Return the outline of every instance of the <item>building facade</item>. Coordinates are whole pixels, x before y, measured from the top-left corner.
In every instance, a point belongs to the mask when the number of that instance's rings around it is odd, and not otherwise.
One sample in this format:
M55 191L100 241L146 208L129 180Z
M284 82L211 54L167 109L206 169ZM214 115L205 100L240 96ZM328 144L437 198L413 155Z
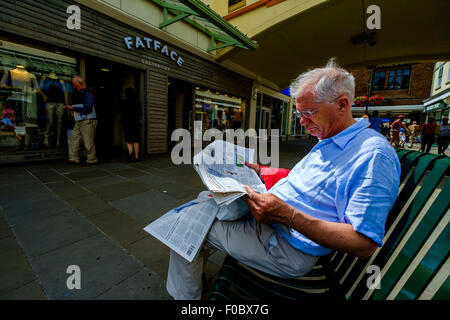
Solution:
M449 117L450 97L450 62L437 62L434 64L433 73L431 84L430 96L423 101L424 107L424 111L428 117L433 116L437 123L440 124L442 117Z
M401 114L406 115L406 121L417 121L421 123L425 121L424 107L422 101L429 96L434 63L430 62L426 63L406 64L378 67L370 69L365 68L361 68L350 70L355 78L355 101L362 97L382 97L381 102L372 104L367 101L360 104L355 103L353 107L353 113L354 117L360 117L367 113L370 115L373 111L377 110L381 118L392 120L396 118Z
M71 103L72 90L71 79L74 75L81 75L96 98L95 106L99 122L96 141L98 153L108 155L115 150L123 150L124 146L119 109L126 88L132 87L137 93L143 108L142 146L145 153L151 154L169 152L172 144L171 133L178 128L193 130L195 121L201 123L202 131L214 127L220 129L249 127L249 105L251 100L253 80L246 75L243 67L236 71L215 61L215 50L210 35L201 30L201 17L196 16L197 26L184 21L173 23L178 17L156 0L117 1L113 0L95 1L39 1L26 0L22 1L3 1L1 5L0 60L0 159L1 163L66 157L67 145L74 119L62 107Z

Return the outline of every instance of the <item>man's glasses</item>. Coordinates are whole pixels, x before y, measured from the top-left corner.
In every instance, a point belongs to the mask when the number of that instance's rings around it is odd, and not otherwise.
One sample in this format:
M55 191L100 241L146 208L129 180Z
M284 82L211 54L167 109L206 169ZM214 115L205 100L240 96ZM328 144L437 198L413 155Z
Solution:
M299 118L311 119L316 112L318 112L318 110L310 110L300 111L297 110L293 111L294 115Z

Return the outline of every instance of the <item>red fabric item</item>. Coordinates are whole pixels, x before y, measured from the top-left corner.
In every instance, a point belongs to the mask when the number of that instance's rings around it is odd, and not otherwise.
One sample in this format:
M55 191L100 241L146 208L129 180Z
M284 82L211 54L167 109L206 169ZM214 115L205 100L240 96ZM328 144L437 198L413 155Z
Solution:
M290 171L289 169L277 168L273 168L264 166L260 166L261 170L261 176L264 182L267 189L268 190L280 180L288 175Z

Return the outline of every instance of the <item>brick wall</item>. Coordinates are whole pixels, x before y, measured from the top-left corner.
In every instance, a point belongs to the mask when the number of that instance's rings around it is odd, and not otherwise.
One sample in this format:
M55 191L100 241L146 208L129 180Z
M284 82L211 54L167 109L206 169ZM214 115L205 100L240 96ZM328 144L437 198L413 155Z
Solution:
M385 98L384 105L414 105L421 104L423 100L429 97L430 93L434 62L429 62L425 63L420 63L411 65L410 85L408 89L396 90L390 90L372 91L372 96L380 96ZM348 70L355 76L355 97L360 96L366 96L370 73L368 69L364 68L360 68L358 69ZM396 67L382 68L386 70L398 68L400 66L394 66ZM388 82L388 75L386 75L386 87Z

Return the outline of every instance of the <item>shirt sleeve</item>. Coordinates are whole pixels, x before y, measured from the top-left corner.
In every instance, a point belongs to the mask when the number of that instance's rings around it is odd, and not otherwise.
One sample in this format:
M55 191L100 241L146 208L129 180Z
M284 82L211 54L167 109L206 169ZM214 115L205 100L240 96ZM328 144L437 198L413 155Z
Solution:
M92 93L88 91L85 93L85 97L83 107L78 107L74 106L74 111L79 112L83 114L87 114L91 113L95 102L95 99Z
M397 198L399 185L400 171L400 165L397 158L394 160L379 152L374 153L370 153L357 163L345 191L347 194L347 204L344 210L343 222L350 223L356 231L371 239L381 247L384 236L386 219Z

